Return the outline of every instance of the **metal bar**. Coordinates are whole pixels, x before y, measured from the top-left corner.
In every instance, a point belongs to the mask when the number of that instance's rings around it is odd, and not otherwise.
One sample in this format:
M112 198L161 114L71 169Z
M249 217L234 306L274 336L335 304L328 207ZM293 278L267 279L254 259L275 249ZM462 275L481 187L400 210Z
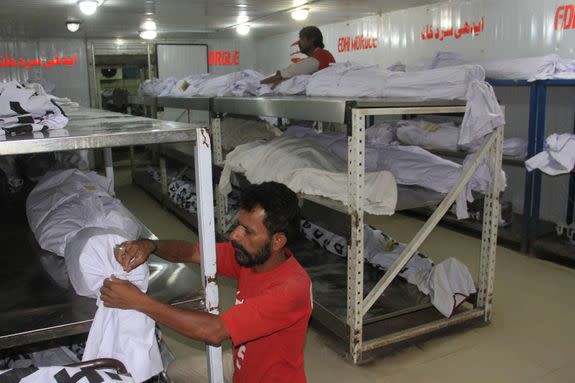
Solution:
M210 128L213 141L213 146L212 150L214 163L217 165L223 165L223 155L221 129L221 116L217 114L211 118ZM216 190L216 222L218 234L223 235L227 229L226 219L227 203L227 198L220 192L218 187Z
M103 151L104 151L105 171L106 176L110 181L110 194L115 196L114 175L113 162L112 153L112 149L110 148L104 148Z
M567 205L566 222L567 225L572 225L575 212L575 172L571 171L569 178L569 188ZM575 134L575 118L574 116L573 129L573 134Z
M414 114L436 114L440 113L442 114L465 113L466 106L453 106L449 107L422 106L409 106L405 107L385 108L363 108L359 109L364 116L379 115L391 115Z
M363 305L363 315L365 315L417 250L446 213L467 184L480 164L481 160L486 156L496 139L496 133L491 133L482 145L480 149L474 156L468 167L463 170L462 174L452 190L448 194L426 222L381 279L372 290L365 299Z
M545 127L547 92L545 82L541 81L537 83L538 89L538 101L537 124L536 154L537 154L543 151L545 138ZM538 226L540 213L541 195L542 173L540 170L533 170L533 197L531 215L530 241L534 241L538 233Z
M216 257L213 200L212 168L211 159L211 149L209 133L207 129L203 128L198 130L195 148L195 166L196 188L198 207L198 234L200 247L202 283L204 287L206 296L205 301L207 312L215 315L219 315L218 288L216 280ZM223 370L221 346L206 345L208 369L208 378L210 383L223 383Z
M136 167L135 160L135 150L134 146L131 146L129 147L130 151L130 167L131 177L133 180L134 176Z
M529 252L529 242L531 223L531 217L533 194L533 182L534 173L526 171L524 196L523 219L521 241L521 252ZM532 83L530 91L529 112L528 148L528 153L527 158L531 158L535 153L536 149L537 131L537 110L539 90L536 83Z
M352 112L352 134L348 139L348 169L349 213L351 221L351 236L347 251L347 273L348 277L347 286L347 322L350 328L349 341L349 352L354 364L360 362L363 337L363 318L362 311L363 293L364 253L363 202L364 196L365 152L365 117L355 108Z
M488 192L484 200L484 209L481 250L478 287L477 306L484 309L484 319L486 322L490 320L493 300L497 243L498 228L500 216L500 192L501 194L500 176L502 164L502 158L504 129L503 126L497 128L495 133L496 137L495 145L491 147L488 161L491 177L491 184Z
M160 159L159 163L160 167L160 180L161 188L162 202L164 202L167 198L168 200L168 190L167 169L166 160L164 156L160 155Z
M435 321L385 336L367 341L363 343L362 351L366 352L390 345L395 344L420 336L475 319L482 317L484 315L482 309L473 309L468 311L455 315L450 318L443 319Z

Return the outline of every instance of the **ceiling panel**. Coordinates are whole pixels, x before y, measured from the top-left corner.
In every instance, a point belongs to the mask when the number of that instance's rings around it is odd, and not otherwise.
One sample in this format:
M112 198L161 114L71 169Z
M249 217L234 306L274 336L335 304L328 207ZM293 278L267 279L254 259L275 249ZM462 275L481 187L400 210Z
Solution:
M437 2L437 0L325 0L321 1L289 0L139 0L106 0L93 16L82 15L76 4L76 0L2 0L0 11L0 36L4 38L11 37L49 38L66 37L109 38L136 38L140 25L146 18L146 3L154 9L153 19L157 22L159 38L227 37L236 35L232 27L238 24L238 16L243 13L247 16L252 27L251 36L258 37L298 30L304 24L296 22L289 17L289 10L298 4L305 3L311 12L305 25L315 24L320 25L350 20L379 13L418 6ZM66 30L65 21L71 19L82 20L81 30L73 34Z

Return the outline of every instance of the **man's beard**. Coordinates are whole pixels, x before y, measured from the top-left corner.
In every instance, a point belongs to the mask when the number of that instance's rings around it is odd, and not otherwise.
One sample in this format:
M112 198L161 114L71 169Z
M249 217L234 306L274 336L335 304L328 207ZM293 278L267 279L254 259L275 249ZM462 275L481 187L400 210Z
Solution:
M232 241L232 244L235 250L235 258L239 265L250 268L259 265L263 264L271 257L270 244L271 243L268 239L261 249L259 249L255 255L251 255L245 248L236 241Z

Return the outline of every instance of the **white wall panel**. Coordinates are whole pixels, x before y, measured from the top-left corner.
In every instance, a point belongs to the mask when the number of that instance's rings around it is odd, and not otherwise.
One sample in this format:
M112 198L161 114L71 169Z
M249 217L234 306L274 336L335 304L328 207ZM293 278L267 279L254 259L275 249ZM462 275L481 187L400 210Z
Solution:
M61 57L65 56L70 57L76 53L77 62L72 67L62 66L54 66L50 68L39 67L25 68L12 68L0 67L0 81L16 80L24 83L30 79L40 79L44 84L53 86L52 94L61 97L67 97L79 103L83 106L90 106L86 51L86 45L83 39L56 39L54 40L0 40L0 56L14 56L15 58L34 59L38 58L45 59L52 59L57 55Z
M465 59L477 61L534 56L556 53L565 58L575 58L575 19L571 20L571 9L557 11L560 6L575 7L575 0L457 0L382 14L348 22L320 26L326 47L338 61L355 61L376 63L385 68L399 61L411 67L422 67L432 59L438 51L450 51L459 53ZM497 88L496 92L501 103L506 105L506 136L528 137L529 92L528 88ZM297 32L264 38L257 41L257 69L269 74L290 64L290 44L297 39ZM573 128L575 88L550 89L548 99L546 135L556 132L571 132ZM542 188L541 218L559 222L564 220L568 184L566 177L560 178L544 177ZM522 168L507 167L509 188L504 197L513 202L514 210L520 212L523 206L524 172ZM353 38L359 36L366 38L377 38L377 48L338 52L338 40L347 37ZM467 33L465 22L478 25L483 19L483 28L476 33ZM432 39L421 38L428 25L434 33ZM463 32L457 39L454 35L441 37L449 29L452 33ZM570 28L563 29L564 18ZM558 15L558 30L554 27ZM439 28L439 39L434 38Z

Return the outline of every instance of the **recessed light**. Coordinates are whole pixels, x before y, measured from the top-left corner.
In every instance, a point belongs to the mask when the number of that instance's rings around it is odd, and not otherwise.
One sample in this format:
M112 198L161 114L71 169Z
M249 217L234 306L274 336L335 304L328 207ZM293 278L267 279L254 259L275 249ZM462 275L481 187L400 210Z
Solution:
M145 30L156 30L156 23L152 20L146 20L141 26L142 29Z
M307 8L300 8L293 11L292 10L291 16L294 20L299 21L301 21L306 20L309 14L309 9Z
M67 29L71 32L75 32L79 30L80 26L80 22L74 21L67 21L66 24Z
M142 39L149 40L155 39L157 36L157 32L154 30L142 30L144 31L140 31L139 35Z
M250 33L250 26L247 24L242 24L236 27L237 34L244 36Z
M247 8L247 4L237 4L237 7L242 8Z
M97 0L81 0L77 3L82 13L86 15L91 15L95 13L99 5Z

